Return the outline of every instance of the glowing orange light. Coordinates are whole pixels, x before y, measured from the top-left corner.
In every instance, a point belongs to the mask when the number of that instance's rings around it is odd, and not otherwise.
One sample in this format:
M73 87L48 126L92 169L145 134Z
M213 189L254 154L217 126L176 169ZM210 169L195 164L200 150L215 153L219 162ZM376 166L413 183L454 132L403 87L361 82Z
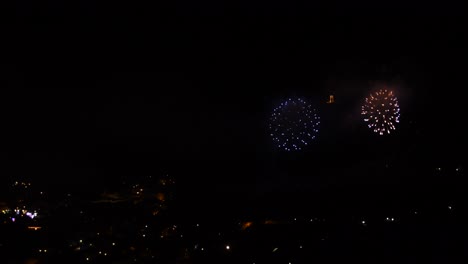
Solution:
M273 224L277 224L277 222L273 220L266 220L264 223L264 224L269 225Z
M241 229L244 230L252 226L253 223L251 222L245 222L244 224L243 222Z
M158 193L156 196L159 201L165 201L165 194L163 193Z

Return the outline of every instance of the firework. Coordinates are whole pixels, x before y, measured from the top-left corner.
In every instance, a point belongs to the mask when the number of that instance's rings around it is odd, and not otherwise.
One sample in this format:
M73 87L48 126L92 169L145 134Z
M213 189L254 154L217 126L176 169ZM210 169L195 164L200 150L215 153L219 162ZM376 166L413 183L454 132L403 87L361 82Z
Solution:
M400 113L400 109L398 101L393 91L385 89L381 89L378 91L373 93L366 98L361 113L364 117L364 121L367 123L369 128L379 135L390 134L395 128L396 123L399 123Z
M295 99L289 98L274 109L271 115L269 124L270 134L276 146L287 151L296 151L300 150L309 144L316 136L318 132L318 127L320 123L320 119L314 108L304 100L299 98Z

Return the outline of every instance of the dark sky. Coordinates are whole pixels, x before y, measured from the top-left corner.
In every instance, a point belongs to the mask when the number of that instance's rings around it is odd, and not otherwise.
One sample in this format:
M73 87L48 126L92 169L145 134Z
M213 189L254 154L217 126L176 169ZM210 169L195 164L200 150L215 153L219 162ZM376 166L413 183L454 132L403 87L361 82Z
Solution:
M0 65L2 124L2 177L26 176L50 185L70 184L87 185L115 181L121 176L173 173L187 192L200 193L244 192L255 195L271 191L290 191L325 192L336 187L358 190L381 185L405 189L438 182L422 173L412 173L411 179L401 170L418 171L444 165L451 168L465 161L455 150L466 151L463 98L466 82L467 35L458 3L448 1L442 4L389 2L376 5L369 2L274 2L179 2L149 5L112 2L76 1L72 3L19 1L2 21L3 40ZM325 122L317 142L306 152L288 156L273 149L265 130L268 114L278 102L290 95L304 96L317 105ZM365 129L359 117L359 104L374 82L396 84L402 105L402 124L396 134L386 138L377 137ZM337 104L331 106L324 104L330 91L335 92ZM388 163L396 165L395 171L386 172L381 169Z

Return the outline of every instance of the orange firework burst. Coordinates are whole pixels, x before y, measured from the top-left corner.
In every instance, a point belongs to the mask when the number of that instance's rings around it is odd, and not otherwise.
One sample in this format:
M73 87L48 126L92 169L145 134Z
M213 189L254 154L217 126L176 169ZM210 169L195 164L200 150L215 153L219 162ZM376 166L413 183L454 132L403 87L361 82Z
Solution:
M399 123L400 113L400 109L399 105L398 100L393 91L385 89L380 89L380 90L371 94L365 99L365 103L363 104L361 113L364 117L364 121L367 123L369 128L380 135L390 134L392 130L395 130L395 124Z

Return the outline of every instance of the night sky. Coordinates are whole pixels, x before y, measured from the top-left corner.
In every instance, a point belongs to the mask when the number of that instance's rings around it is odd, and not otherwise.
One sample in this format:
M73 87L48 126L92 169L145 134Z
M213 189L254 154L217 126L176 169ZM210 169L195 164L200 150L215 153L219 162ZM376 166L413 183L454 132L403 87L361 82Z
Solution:
M15 177L25 177L51 188L70 186L79 189L113 185L124 177L169 173L177 179L182 197L212 202L269 197L297 199L303 195L317 198L315 204L349 200L367 201L370 197L383 200L443 196L462 188L466 182L454 173L441 179L435 172L439 166L452 171L466 163L465 112L467 37L459 4L446 1L442 4L390 2L385 4L326 2L305 3L301 2L178 2L152 5L118 2L107 3L46 1L40 4L23 0L16 3L12 12L2 18L2 38L0 62L2 141L0 152L2 182ZM321 114L323 125L317 138L306 150L298 153L286 153L274 148L267 130L269 116L274 107L289 96L302 96L314 103ZM395 86L401 103L401 123L394 134L382 138L366 128L359 111L363 99L377 82ZM326 105L330 93L335 95L336 104Z

